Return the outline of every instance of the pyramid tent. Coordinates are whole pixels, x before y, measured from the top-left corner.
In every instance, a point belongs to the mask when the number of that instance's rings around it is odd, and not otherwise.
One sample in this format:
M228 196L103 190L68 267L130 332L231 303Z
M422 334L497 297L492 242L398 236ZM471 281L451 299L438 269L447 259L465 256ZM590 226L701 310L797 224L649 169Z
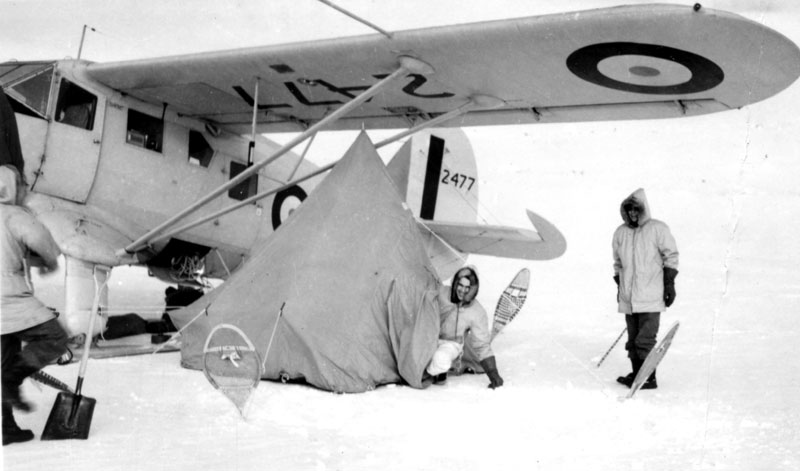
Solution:
M339 392L363 392L382 384L402 382L421 389L424 369L435 351L439 332L439 320L436 299L439 282L431 265L414 218L401 199L385 167L366 134L362 132L343 158L290 219L260 246L253 250L250 260L225 283L190 306L170 314L179 328L196 318L182 334L181 362L186 368L203 369L204 342L212 329L219 324L230 324L239 328L252 342L263 359L275 327L275 333L262 374L263 379L287 378L302 380L319 388ZM276 320L284 302L283 314L276 326Z

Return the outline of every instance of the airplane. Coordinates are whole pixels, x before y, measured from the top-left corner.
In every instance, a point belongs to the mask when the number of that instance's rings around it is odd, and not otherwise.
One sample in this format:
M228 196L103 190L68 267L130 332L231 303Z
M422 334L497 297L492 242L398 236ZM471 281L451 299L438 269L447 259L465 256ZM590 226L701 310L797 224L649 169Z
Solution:
M246 261L250 251L279 227L331 168L318 168L291 150L325 130L399 130L395 137L376 144L376 148L410 137L387 165L428 239L428 251L440 273L469 253L535 260L555 259L567 249L562 233L541 216L527 212L535 230L479 224L475 221L478 179L463 127L688 117L740 108L771 97L792 84L800 74L800 49L783 35L746 18L696 5L626 6L560 14L374 34L320 41L108 63L73 60L0 63L0 84L14 109L24 156L24 173L31 192L25 204L51 230L66 258L65 322L72 335L84 332L95 289L93 275L97 268L135 264L148 266L153 275L171 283L195 284L199 276L225 279ZM277 132L298 134L284 145L271 141L264 135Z

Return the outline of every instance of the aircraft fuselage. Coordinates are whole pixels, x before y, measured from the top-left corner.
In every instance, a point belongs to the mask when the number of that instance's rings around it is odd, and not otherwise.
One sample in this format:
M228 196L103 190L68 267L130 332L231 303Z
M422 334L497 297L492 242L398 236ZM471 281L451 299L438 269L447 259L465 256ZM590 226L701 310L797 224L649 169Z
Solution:
M207 275L225 277L227 271L235 269L258 240L270 234L318 181L311 180L288 194L282 192L158 243L136 256L120 255L120 248L228 181L247 167L249 139L219 130L212 125L178 115L166 106L161 108L121 94L89 79L83 73L87 63L82 61L60 61L52 63L20 64L18 76L3 84L14 103L25 163L25 173L31 192L27 204L52 231L66 255L89 262L112 266L129 263L176 264L185 268L187 260L172 260L189 256L194 267L203 264ZM251 179L236 187L187 218L187 222L217 211L254 194L276 188L314 169L312 164L303 161L297 169L299 156L289 155L259 170L256 182ZM259 162L280 147L258 135L253 162Z

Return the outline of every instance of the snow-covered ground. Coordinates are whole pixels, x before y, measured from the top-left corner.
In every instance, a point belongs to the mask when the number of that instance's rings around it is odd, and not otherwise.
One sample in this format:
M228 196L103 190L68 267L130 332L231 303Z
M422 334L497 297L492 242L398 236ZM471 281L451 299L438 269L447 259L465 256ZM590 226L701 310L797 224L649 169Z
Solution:
M800 277L796 218L800 211L798 146L797 123L753 122L747 110L736 112L742 127L731 129L730 119L696 118L662 133L659 123L643 122L505 130L502 153L496 150L495 131L470 130L480 162L487 217L522 226L524 206L539 211L565 231L569 251L557 261L533 263L474 257L484 282L479 298L491 311L502 288L523 265L532 269L532 289L522 313L493 344L506 386L489 391L485 376L462 376L423 391L389 385L365 394L338 395L301 386L261 381L243 420L229 401L209 385L201 372L180 369L176 353L91 361L83 393L98 400L88 441L32 442L3 448L5 470L73 469L309 469L320 470L393 469L469 470L476 469L799 469L797 431L800 427L800 366L795 355ZM662 335L675 320L682 326L659 371L659 390L639 392L632 400L621 400L627 391L614 380L629 369L621 343L598 369L596 363L625 325L615 310L610 243L621 199L640 185L647 189L654 216L670 223L682 254L676 304L663 316ZM56 392L26 383L25 394L40 406L34 414L19 414L19 422L40 434ZM121 270L113 275L116 296L130 295L144 281L140 272ZM78 366L46 368L55 376L73 385ZM797 86L772 101L773 106L798 95ZM161 286L153 283L151 302L160 301Z
M526 227L525 207L551 220L568 237L568 252L558 260L540 263L472 257L483 278L479 299L491 312L503 287L523 265L531 269L532 285L525 308L493 345L506 386L492 392L484 375L451 378L445 386L420 390L388 385L366 394L338 395L302 386L261 381L242 420L234 406L207 382L202 372L181 369L175 353L90 361L83 393L98 400L88 440L20 443L2 448L4 470L182 470L187 469L382 470L628 470L793 470L800 469L800 366L795 347L800 331L800 246L797 235L800 225L800 116L800 86L796 84L774 98L742 110L683 120L469 129L481 173L482 213L488 222ZM599 369L595 365L625 325L615 306L611 264L611 234L620 221L619 202L637 187L645 187L654 217L669 223L679 245L681 261L676 303L662 318L662 335L675 320L682 325L659 371L659 390L639 392L632 400L620 400L628 391L614 380L630 368L620 343ZM162 300L163 287L134 270L117 270L111 277L117 304L150 310ZM33 414L18 414L18 422L40 434L57 392L25 382L24 394L39 406ZM780 31L800 41L799 18L771 17L770 2L756 2ZM45 371L73 385L77 374L77 365L48 367ZM319 138L316 147L343 151L349 143L341 136ZM711 2L735 11L741 2Z

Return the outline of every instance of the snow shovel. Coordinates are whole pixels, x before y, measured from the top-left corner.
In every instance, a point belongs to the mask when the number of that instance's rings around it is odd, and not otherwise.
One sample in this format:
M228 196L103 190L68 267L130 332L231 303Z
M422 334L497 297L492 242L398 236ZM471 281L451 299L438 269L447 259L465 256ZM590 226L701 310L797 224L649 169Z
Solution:
M89 356L89 352L92 340L95 317L98 315L100 293L102 289L98 283L96 266L95 271L95 285L96 289L89 324L84 343L84 347L75 392L60 392L57 396L41 436L41 440L78 439L87 439L89 434L93 414L96 403L96 399L81 395L81 391Z

